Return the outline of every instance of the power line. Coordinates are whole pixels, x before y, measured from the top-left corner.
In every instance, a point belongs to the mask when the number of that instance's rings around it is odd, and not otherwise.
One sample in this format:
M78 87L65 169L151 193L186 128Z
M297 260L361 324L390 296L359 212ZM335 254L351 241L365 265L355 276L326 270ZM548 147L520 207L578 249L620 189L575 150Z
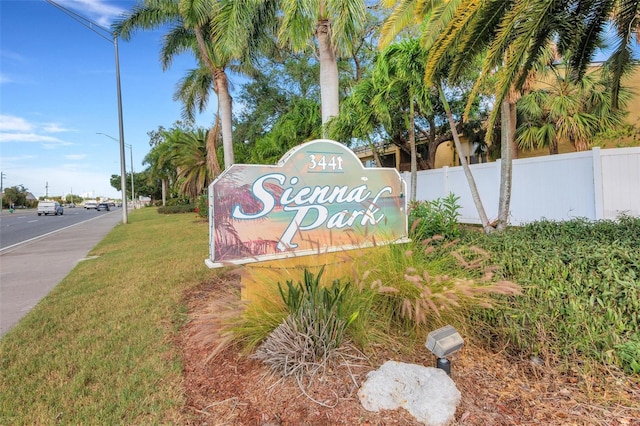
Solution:
M50 4L57 8L75 20L101 37L112 43L112 37L115 35L110 30L83 16L51 0L45 0ZM109 35L110 36L106 36L105 33Z

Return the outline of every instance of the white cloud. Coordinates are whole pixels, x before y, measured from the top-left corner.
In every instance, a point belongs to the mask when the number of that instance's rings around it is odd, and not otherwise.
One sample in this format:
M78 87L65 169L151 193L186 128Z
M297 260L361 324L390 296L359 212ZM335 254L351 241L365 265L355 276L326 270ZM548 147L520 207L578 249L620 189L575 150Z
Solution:
M69 160L82 160L86 158L88 156L85 154L69 154L71 155L66 155L63 157Z
M72 130L63 127L57 123L46 123L42 125L43 132L44 131L50 133L70 132Z
M32 130L32 125L26 120L20 117L13 116L9 115L0 114L0 131L4 132L11 131L28 132Z
M12 81L12 79L7 75L3 73L0 73L0 84L4 84L11 83Z
M75 10L83 16L93 21L108 30L113 20L125 12L125 10L115 6L107 4L103 1L99 0L58 0L57 3L66 8Z
M18 156L2 156L2 164L4 168L11 168L16 167L16 165L24 163L26 161L32 160L36 158L34 155L22 155Z
M71 145L71 142L66 142L58 138L50 136L42 135L34 133L22 133L0 132L0 142L35 142L58 146L61 145Z
M24 118L11 115L0 115L0 143L41 143L45 149L50 149L62 146L72 145L73 144L57 137L48 135L47 133L56 133L69 132L69 130L56 123L48 123L42 124L30 122Z

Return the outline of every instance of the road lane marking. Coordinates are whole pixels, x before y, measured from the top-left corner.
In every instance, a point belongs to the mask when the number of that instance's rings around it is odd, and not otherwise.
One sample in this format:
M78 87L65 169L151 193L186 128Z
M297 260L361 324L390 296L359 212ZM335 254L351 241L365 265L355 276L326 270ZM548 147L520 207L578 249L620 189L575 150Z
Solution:
M45 237L67 229L77 226L84 223L98 219L104 217L104 214L75 224L64 227L54 231L20 242L0 249L0 255L4 254L5 251L19 246ZM111 214L112 212L106 213Z

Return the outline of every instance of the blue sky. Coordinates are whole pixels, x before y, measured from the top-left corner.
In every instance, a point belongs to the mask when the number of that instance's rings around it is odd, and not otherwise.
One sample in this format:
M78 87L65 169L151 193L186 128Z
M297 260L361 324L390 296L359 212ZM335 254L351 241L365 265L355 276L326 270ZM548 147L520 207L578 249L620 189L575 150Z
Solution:
M0 171L4 174L3 187L9 187L22 184L36 196L74 194L120 198L120 193L110 186L109 179L112 174L120 174L120 152L118 142L97 133L104 133L118 139L119 135L114 44L102 38L44 0L0 0ZM187 54L177 57L169 70L163 71L158 59L163 31L139 32L129 41L118 42L125 143L132 145L134 172L143 170L142 160L150 150L148 132L163 126L167 128L181 118L181 105L172 100L176 83L196 64L192 56ZM134 6L135 1L87 0L54 0L59 4L107 28L118 15ZM208 128L213 121L217 105L213 95L208 110L197 117L196 124ZM131 171L130 150L126 147L126 169Z

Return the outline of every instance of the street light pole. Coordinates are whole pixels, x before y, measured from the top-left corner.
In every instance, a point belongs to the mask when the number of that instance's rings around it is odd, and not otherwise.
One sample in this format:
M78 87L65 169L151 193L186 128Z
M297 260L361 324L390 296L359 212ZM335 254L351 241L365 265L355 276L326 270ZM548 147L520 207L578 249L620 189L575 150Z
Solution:
M131 195L133 206L134 210L136 205L135 198L135 194L134 177L133 158L132 149L132 145L130 144L126 144L129 148L130 149L131 179L131 189L132 187Z
M112 32L87 18L64 7L52 0L45 0L50 4L57 8L101 37L113 44L115 53L116 86L117 90L118 119L119 127L120 156L121 168L121 184L123 203L123 224L128 224L128 215L126 199L126 175L125 152L124 145L125 141L124 136L122 106L119 59L118 44L118 33ZM107 34L111 36L112 40L105 35Z
M119 134L120 148L121 170L121 183L123 191L122 190L123 197L126 193L125 185L126 179L125 148L125 144L123 124L122 104L119 62L118 40L117 33L113 32L113 40L115 55L116 78L118 111ZM123 223L128 224L128 206L123 202Z
M131 199L134 206L135 208L134 193L135 195L134 184L134 175L133 162L132 145L127 143L123 144L130 149L131 175ZM95 133L99 134L107 137L117 142L121 142L119 140L107 134L100 132ZM123 178L121 182L126 182ZM126 195L126 187L125 189L125 197ZM125 174L126 176L126 172L125 170ZM126 202L126 197L125 200Z

